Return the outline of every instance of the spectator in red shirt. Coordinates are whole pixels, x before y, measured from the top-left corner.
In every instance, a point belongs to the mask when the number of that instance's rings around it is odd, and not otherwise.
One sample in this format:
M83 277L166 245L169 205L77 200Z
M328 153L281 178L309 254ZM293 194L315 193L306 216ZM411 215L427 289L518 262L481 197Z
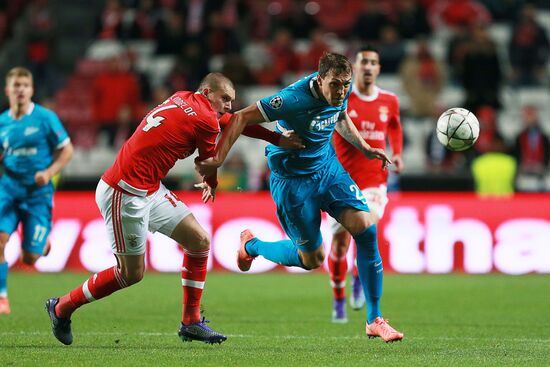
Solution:
M92 88L94 104L94 114L95 120L100 126L100 130L106 133L108 138L108 144L113 147L119 126L118 121L122 109L129 108L134 116L139 106L140 100L140 90L138 81L135 75L130 72L128 59L125 53L111 58L108 70L98 75L95 80Z

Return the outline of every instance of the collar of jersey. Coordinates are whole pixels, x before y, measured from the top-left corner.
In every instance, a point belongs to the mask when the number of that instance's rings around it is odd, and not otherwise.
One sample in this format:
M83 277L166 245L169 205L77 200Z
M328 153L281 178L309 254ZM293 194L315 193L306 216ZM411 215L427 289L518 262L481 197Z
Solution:
M25 114L26 116L31 115L34 109L35 105L33 102L31 102L27 111ZM15 117L12 112L12 111L11 107L9 111L9 116L14 119L15 119Z
M353 88L353 93L359 98L363 101L367 102L371 102L377 99L379 94L379 88L376 86L374 86L373 94L371 95L365 95L360 93L357 88Z
M313 77L310 79L309 86L310 90L312 94L316 99L321 100L317 92L316 92L314 84L316 79L317 78Z

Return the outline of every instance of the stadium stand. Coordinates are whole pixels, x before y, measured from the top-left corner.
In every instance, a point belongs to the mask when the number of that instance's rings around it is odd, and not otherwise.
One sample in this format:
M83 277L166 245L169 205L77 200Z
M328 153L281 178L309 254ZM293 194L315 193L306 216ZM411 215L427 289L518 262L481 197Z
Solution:
M398 41L406 55L413 53L421 40L426 40L433 57L443 66L444 82L432 116L416 117L411 114L411 100L406 92L399 72L383 73L379 79L379 86L397 94L400 98L406 142L404 158L408 168L401 180L401 189L411 190L422 177L430 184L435 182L427 163L426 140L433 128L437 112L452 106L463 106L467 96L460 78L461 58L468 52L474 24L467 24L459 34L456 28L473 19L487 27L489 39L495 44L502 75L502 87L498 95L501 105L497 113L497 126L507 143L511 145L521 128L520 110L525 104L538 107L543 130L550 133L550 46L548 42L550 31L550 10L540 2L511 1L496 7L492 1L475 0L461 2L420 0L348 1L342 4L329 0L305 1L275 0L251 1L162 1L112 0L103 1L19 0L0 8L0 72L16 64L28 65L37 75L36 85L41 86L36 99L53 107L67 126L76 147L75 157L65 171L62 188L90 188L114 158L117 149L103 134L97 119L91 85L96 78L108 68L108 59L117 56L127 57L131 71L139 81L140 107L133 110L135 120L153 103L153 92L156 88L193 89L203 73L210 71L230 72L237 79L238 107L247 105L310 72L313 67L311 60L325 49L350 55L363 42L379 43L388 26L397 31ZM533 85L524 85L513 78L512 51L516 19L531 3L537 8L535 20L544 36L535 49L546 66ZM249 188L256 189L265 164L263 156L264 143L242 137L235 148L245 160L251 178ZM171 177L176 183L192 169L188 160L171 171ZM469 164L473 158L466 154L461 172L464 182L471 182ZM45 28L47 36L36 37L33 27L37 23ZM36 45L37 39L47 41L44 55ZM361 24L378 24L379 28L358 29ZM434 189L462 189L458 187L433 185ZM467 17L472 8L477 10L476 17ZM289 42L289 49L281 48L282 42ZM389 54L397 49L381 47ZM287 62L291 54L297 61ZM274 78L274 70L281 75Z

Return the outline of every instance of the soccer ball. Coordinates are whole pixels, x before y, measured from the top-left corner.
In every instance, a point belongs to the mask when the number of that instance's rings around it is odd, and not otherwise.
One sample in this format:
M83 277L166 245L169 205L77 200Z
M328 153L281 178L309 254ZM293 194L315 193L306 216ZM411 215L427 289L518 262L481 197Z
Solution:
M438 118L436 131L438 140L448 149L452 151L462 151L468 149L475 143L479 136L480 129L478 120L473 113L463 108L451 108L446 111Z

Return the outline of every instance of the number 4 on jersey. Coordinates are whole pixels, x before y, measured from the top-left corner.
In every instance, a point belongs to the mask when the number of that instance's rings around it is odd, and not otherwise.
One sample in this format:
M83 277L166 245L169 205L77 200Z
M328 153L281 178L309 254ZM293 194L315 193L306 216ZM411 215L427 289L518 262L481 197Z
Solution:
M146 120L147 124L144 126L142 130L146 132L150 130L151 128L158 127L165 118L161 116L157 115L158 113L168 109L176 108L179 106L173 104L160 107L147 116Z

